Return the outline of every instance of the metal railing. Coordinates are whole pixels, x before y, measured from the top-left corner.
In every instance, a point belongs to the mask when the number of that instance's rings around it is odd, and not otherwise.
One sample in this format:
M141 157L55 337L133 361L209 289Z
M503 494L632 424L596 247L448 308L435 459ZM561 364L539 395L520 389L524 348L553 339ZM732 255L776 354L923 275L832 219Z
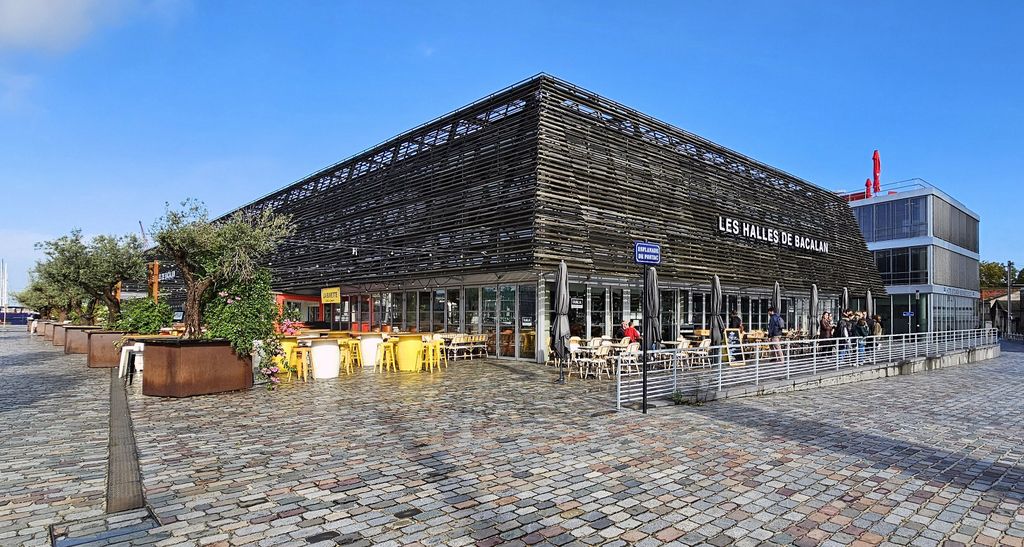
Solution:
M787 380L797 377L811 377L831 371L902 361L910 358L934 355L998 344L997 329L968 330L886 335L865 338L785 340L777 342L755 342L712 347L659 350L648 351L648 398L665 398L678 393L683 397L705 401L708 395L738 386L756 386L768 381ZM639 354L622 353L615 358L616 407L641 400L643 395L641 358Z
M1004 333L1001 337L1005 340L1021 343L1024 343L1024 334L1012 333Z

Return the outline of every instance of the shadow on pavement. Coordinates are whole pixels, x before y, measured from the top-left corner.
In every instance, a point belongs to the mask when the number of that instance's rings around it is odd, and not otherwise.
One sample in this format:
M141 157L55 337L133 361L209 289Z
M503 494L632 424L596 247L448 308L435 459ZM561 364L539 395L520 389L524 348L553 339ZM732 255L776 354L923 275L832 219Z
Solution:
M937 482L978 491L994 493L1017 502L1024 500L1024 468L1004 462L975 458L964 453L896 439L882 435L857 431L837 425L796 417L790 414L775 412L764 408L748 409L734 407L724 408L728 412L714 412L714 418L762 431L766 435L860 458L868 467L878 470L897 470L901 475L928 483Z

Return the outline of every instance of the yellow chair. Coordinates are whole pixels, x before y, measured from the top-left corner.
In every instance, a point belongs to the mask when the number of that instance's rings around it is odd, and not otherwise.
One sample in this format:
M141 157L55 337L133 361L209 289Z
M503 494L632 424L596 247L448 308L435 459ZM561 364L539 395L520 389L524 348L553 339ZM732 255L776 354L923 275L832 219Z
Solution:
M424 341L421 348L422 362L422 367L432 374L435 367L440 370L439 358L437 356L437 349L440 345L436 341L430 340L432 341Z
M448 367L448 350L445 343L445 339L437 339L433 341L436 345L435 350L435 356L438 362L438 367L439 369L442 362L446 370Z
M389 369L396 372L398 371L396 357L396 344L392 339L384 342L379 346L376 362L374 366L375 372L379 366L380 372L384 372Z
M340 369L344 371L347 375L353 373L353 356L347 340L340 339L338 340L339 346L339 363Z
M309 363L310 355L310 347L295 346L291 350L288 358L289 364L295 368L297 378L308 380L311 374Z

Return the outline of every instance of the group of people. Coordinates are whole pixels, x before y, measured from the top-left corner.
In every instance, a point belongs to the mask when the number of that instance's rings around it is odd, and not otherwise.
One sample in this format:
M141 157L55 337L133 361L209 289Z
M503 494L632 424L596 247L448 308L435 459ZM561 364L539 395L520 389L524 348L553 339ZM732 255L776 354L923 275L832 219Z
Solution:
M864 311L857 312L847 309L842 311L838 321L833 320L832 314L827 311L823 312L819 324L818 339L836 339L838 344L841 358L852 349L855 341L859 353L863 353L867 349L873 349L875 341L870 338L884 335L884 326L879 315L870 316Z
M642 335L636 327L636 323L634 319L627 321L622 321L620 325L614 330L614 338L618 339L629 338L631 343L639 343L642 339Z

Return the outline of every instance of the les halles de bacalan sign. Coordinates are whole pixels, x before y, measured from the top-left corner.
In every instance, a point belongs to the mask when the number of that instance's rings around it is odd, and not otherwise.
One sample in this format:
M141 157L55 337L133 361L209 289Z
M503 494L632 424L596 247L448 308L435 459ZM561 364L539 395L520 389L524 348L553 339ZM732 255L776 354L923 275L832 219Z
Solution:
M718 230L723 233L730 234L757 241L827 254L829 250L829 242L816 239L789 232L727 217L718 216Z

